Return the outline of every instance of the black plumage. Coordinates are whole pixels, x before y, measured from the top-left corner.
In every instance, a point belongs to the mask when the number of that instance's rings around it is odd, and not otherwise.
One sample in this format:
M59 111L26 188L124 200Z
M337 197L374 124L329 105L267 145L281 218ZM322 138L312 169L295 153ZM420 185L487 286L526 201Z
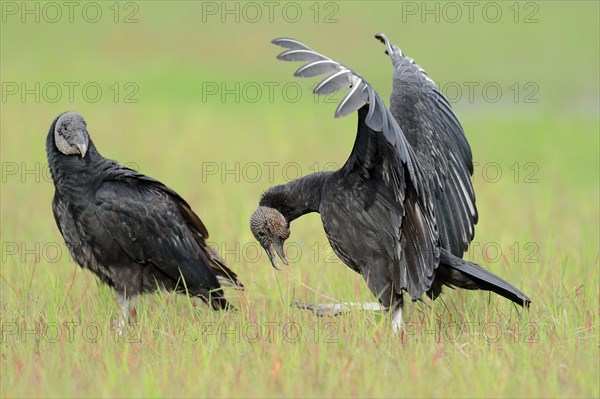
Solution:
M129 299L138 294L164 289L183 293L202 298L216 309L231 307L223 295L221 285L243 288L235 275L225 264L214 250L205 243L209 233L201 220L178 194L160 182L101 156L90 137L84 120L78 113L68 112L62 114L53 121L47 137L46 148L49 166L55 185L53 204L54 217L71 255L80 266L93 272L105 283L114 288L120 296L124 319L128 317Z
M328 74L314 89L315 94L327 94L349 87L349 92L340 102L335 115L342 116L358 111L358 126L354 147L345 165L337 171L316 173L270 189L261 198L259 207L251 219L251 229L278 268L273 249L283 255L282 231L289 237L289 223L307 212L319 212L330 244L342 261L365 278L369 287L383 306L401 312L403 291L416 300L426 294L434 299L441 293L442 285L493 291L521 305L529 305L530 299L516 288L476 264L461 259L474 236L474 227L478 218L471 178L473 168L471 151L460 124L447 101L421 67L388 42L384 35L376 35L384 44L393 64L393 89L389 110L372 87L356 72L292 39L277 39L272 42L287 49L277 57L285 61L302 61L307 63L296 71L295 76L308 77ZM285 223L277 223L273 216L280 214Z

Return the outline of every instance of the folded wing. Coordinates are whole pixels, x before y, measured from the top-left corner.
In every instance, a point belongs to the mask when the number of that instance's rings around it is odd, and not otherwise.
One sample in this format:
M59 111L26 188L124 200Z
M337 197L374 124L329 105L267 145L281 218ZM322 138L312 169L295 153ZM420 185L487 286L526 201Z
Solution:
M202 287L215 290L214 296L220 297L219 285L242 287L234 273L226 267L215 251L206 244L205 239L208 235L205 227L186 202L170 189L155 180L132 171L129 175L123 176L104 182L97 191L95 199L95 213L112 238L127 255L140 264L151 263L173 280L177 281L184 277L187 288L193 293L194 287Z

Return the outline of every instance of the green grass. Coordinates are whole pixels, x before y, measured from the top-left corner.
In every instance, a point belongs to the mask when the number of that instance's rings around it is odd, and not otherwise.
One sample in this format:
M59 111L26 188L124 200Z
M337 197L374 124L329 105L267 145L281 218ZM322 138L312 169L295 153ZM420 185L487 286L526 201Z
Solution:
M0 215L2 247L0 277L0 397L233 397L401 397L599 397L599 112L599 6L597 2L538 2L537 24L514 23L509 3L500 3L505 17L492 25L475 13L475 22L439 23L413 16L402 22L402 2L340 2L337 23L326 24L304 19L293 25L276 16L274 23L221 23L217 17L202 23L202 2L139 2L138 24L113 23L109 2L102 5L105 18L98 22L21 23L19 17L7 15L0 32L0 75L5 96L7 84L96 83L104 90L99 102L90 103L77 90L73 103L65 95L56 103L12 94L0 103L2 175ZM459 84L466 92L453 105L465 129L476 161L474 181L480 218L469 257L521 288L534 300L528 313L489 293L448 290L437 302L405 305L406 330L402 336L392 335L387 315L357 312L325 320L289 307L289 302L373 301L365 282L332 255L317 214L294 221L287 247L292 266L284 272L274 272L249 231L248 220L263 191L292 177L346 161L354 139L355 116L334 120L335 105L313 98L308 89L314 80L292 80L294 66L274 60L278 50L268 43L276 36L292 36L358 70L386 99L390 92L390 64L372 35L382 30L442 84ZM83 113L99 152L163 181L187 199L209 228L211 240L248 288L244 295L228 294L241 310L234 314L213 311L182 296L164 293L143 296L138 302L135 323L124 337L116 336L110 324L117 312L114 293L71 260L53 219L50 204L54 189L45 170L45 136L52 119L67 109ZM265 91L258 102L201 95L207 83L234 85L297 84L303 96L293 104L277 88L272 102ZM479 90L469 102L464 82L496 83L504 90L499 102L487 102ZM127 81L135 83L137 103L124 103ZM527 81L535 83L537 103L524 102ZM110 86L116 81L121 91L115 103ZM516 81L520 91L516 102L510 88ZM299 3L306 16L312 3ZM224 166L237 172L221 175Z

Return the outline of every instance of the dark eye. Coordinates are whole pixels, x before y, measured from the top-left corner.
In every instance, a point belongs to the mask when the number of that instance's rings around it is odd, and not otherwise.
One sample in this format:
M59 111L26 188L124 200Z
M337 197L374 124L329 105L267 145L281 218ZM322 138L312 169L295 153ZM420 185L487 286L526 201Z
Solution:
M260 238L261 236L261 238L266 236L266 233L264 231L260 231L257 233Z

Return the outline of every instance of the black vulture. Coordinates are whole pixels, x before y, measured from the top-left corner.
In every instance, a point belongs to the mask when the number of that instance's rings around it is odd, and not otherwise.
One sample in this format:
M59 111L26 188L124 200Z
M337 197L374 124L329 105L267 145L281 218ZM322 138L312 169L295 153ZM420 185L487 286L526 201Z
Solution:
M460 124L447 100L421 67L390 43L382 33L377 38L385 44L393 65L393 90L389 110L369 83L354 71L295 40L287 38L274 39L273 43L288 49L276 57L281 60L306 62L294 75L307 78L328 74L314 89L315 94L330 94L346 87L350 89L337 108L335 116L339 117L358 111L358 126L354 146L346 163L337 171L315 173L270 189L263 194L250 222L252 232L266 251L274 267L280 269L275 252L286 265L283 243L290 235L290 222L309 212L319 212L329 241L336 255L354 271L361 274L379 301L379 308L392 310L392 324L394 331L399 331L402 321L403 292L407 292L413 300L421 300L424 294L433 299L439 296L443 286L488 290L503 296L520 305L528 306L531 300L515 287L476 264L462 259L474 235L474 227L478 218L471 178L473 171L471 150ZM301 307L315 308L313 304L297 304ZM339 311L340 305L328 306Z
M139 294L163 289L191 295L211 304L214 309L228 309L232 307L224 297L221 286L244 288L214 249L207 245L208 231L200 219L177 193L158 181L104 157L99 153L89 135L86 123L82 116L74 112L67 112L58 116L52 123L47 137L46 148L49 166L55 187L53 202L54 217L71 255L80 266L90 270L118 293L122 312L120 323L128 322L130 299Z

